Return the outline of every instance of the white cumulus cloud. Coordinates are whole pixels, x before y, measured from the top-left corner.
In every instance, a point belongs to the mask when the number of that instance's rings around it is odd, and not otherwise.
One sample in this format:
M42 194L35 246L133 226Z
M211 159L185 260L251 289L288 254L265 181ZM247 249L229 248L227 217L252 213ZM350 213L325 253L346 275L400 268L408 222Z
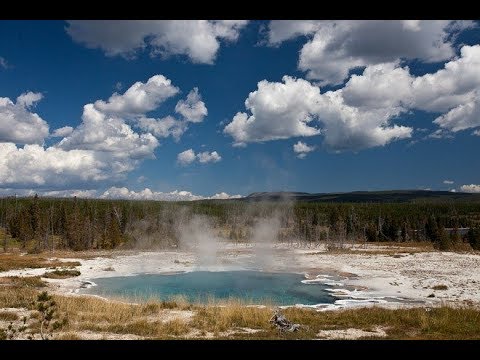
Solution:
M70 126L65 126L55 130L51 136L54 137L64 137L68 136L73 132L74 128Z
M193 149L189 149L182 152L177 155L177 162L181 165L185 166L197 161L203 164L211 162L214 163L218 162L223 158L219 155L217 151L210 152L206 151L197 153L196 155Z
M196 155L197 158L200 163L205 163L214 162L212 163L218 162L222 159L220 155L215 151L211 152L205 151L206 152L201 152Z
M91 151L77 149L68 151L53 147L46 148L35 144L26 145L22 148L12 143L0 143L0 183L2 187L25 187L29 186L46 187L56 187L71 186L75 184L115 179L120 174L114 171L115 164L109 162L107 157Z
M153 158L153 152L159 144L158 140L150 133L139 134L133 131L131 127L122 119L117 117L109 117L95 108L93 104L88 104L84 106L84 111L82 117L82 124L77 127L69 136L62 139L57 146L65 150L79 149L86 150L91 150L112 153L115 157L127 159L129 158L134 159L149 158Z
M188 128L186 121L177 120L172 116L166 116L166 117L159 119L142 117L138 119L137 125L141 130L147 131L151 133L158 138L165 138L171 136L178 141L183 134Z
M215 199L219 200L228 199L234 199L241 198L244 196L238 195L229 195L228 193L222 192L221 193L217 193L214 195L207 198L216 200Z
M29 110L34 104L42 99L42 93L27 92L20 95L17 99L15 103L6 97L0 97L0 142L13 142L19 144L42 144L49 133L49 127L46 121L37 114Z
M1 189L27 189L34 186L40 191L62 191L86 188L100 182L106 184L124 179L128 173L138 167L142 160L155 157L154 153L159 144L158 138L171 136L178 140L188 127L189 119L177 120L172 115L159 119L147 117L146 113L157 109L164 100L178 93L179 89L162 75L155 75L146 82L136 82L122 94L114 94L106 101L101 100L84 105L81 122L77 127L67 126L56 129L49 138L60 138L57 142L48 147L43 146L44 139L49 136L48 123L30 110L36 102L42 98L42 94L29 92L20 95L15 104L9 98L0 98L0 179ZM185 99L185 107L189 108L194 119L198 121L200 114L194 110L206 113L206 109L197 88ZM216 153L203 153L198 155L202 162L214 161L220 156ZM200 107L196 102L202 102Z
M471 21L428 20L350 20L316 21L309 20L297 21L288 21L280 20L270 22L267 36L268 42L272 45L278 45L282 42L303 35L308 35L309 39L300 51L299 62L299 69L305 71L309 79L319 80L323 84L339 84L348 78L349 71L356 67L372 65L387 62L394 62L401 59L418 59L425 62L436 62L451 59L455 54L453 43L456 35L461 31L475 25Z
M449 185L454 184L454 181L450 180L445 180L444 179L443 184L445 184Z
M206 105L202 100L198 88L195 88L190 92L185 100L179 100L175 108L176 112L182 115L183 119L177 119L170 115L160 118L153 118L146 115L147 113L158 109L165 100L178 94L180 89L172 84L171 80L162 75L153 75L147 82L143 83L139 81L135 83L122 94L115 93L106 101L102 100L98 100L93 104L93 108L89 112L95 111L103 116L111 122L122 123L128 122L139 129L150 133L159 138L165 138L171 135L177 142L188 128L188 123L197 123L201 122L208 112Z
M208 111L199 93L198 88L195 87L187 96L186 100L179 100L175 108L175 111L183 116L185 120L190 122L197 123L203 121L204 117L208 115Z
M138 191L130 190L126 187L111 187L101 193L93 189L84 190L80 189L54 190L48 190L25 188L27 189L11 188L0 188L0 196L12 196L14 195L23 197L30 196L37 194L42 197L50 197L71 198L69 197L86 198L116 199L137 200L172 201L216 200L236 199L244 197L241 195L230 195L225 192L217 193L211 196L206 196L196 195L189 191L181 190L176 190L169 192L157 192L147 188Z
M99 100L94 103L95 108L104 113L124 117L131 115L135 115L144 114L157 108L162 102L178 93L179 89L171 84L171 80L162 75L153 75L145 84L139 81L134 84L122 94L114 93L107 101Z
M251 92L245 102L246 109L251 111L251 115L243 112L238 112L230 123L224 128L224 133L233 137L236 143L259 142L281 139L297 136L311 136L320 134L320 130L311 124L316 117L320 93L319 88L302 79L297 79L287 76L283 76L283 83L271 82L263 80L258 83L258 90Z
M480 91L476 91L473 99L464 104L459 105L451 110L445 114L435 119L434 123L445 129L452 130L450 131L456 132L467 129L478 127L480 126L480 101L478 97L480 96Z
M272 83L265 80L258 83L258 89L250 94L245 103L247 108L251 110L252 116L245 113L237 113L232 120L224 129L224 133L232 136L237 144L244 144L250 142L259 142L301 136L311 136L324 134L324 144L335 150L353 150L384 145L396 139L409 138L413 128L391 124L391 118L399 112L388 108L373 109L367 108L363 109L346 104L342 90L320 94L320 88L305 80L284 76L283 83Z
M296 153L298 158L302 159L305 158L308 153L314 151L316 147L314 146L310 146L303 142L299 141L297 143L293 145L293 149L295 153Z
M480 185L472 184L468 185L463 185L460 187L460 191L470 193L480 193Z
M80 198L93 198L97 197L97 190L84 190L73 189L69 190L62 190L44 191L38 192L39 196L63 198L75 197Z
M43 96L41 93L27 92L22 94L17 98L17 105L19 105L25 108L29 108L43 98Z
M402 67L399 62L380 63L366 67L362 74L352 76L343 88L333 91L321 92L319 87L305 80L284 76L281 82L269 82L265 80L258 83L257 90L250 93L245 103L246 107L252 113L238 112L224 129L224 133L233 137L235 145L301 136L323 135L325 146L334 150L355 150L384 145L392 141L412 137L413 128L393 123L402 121L402 116L412 110L420 110L441 114L433 122L441 127L425 138L443 138L452 137L453 132L480 127L480 107L479 103L480 85L480 45L462 47L459 57L446 63L441 70L420 76L413 76L408 67Z
M241 198L241 195L230 195L224 192L218 193L212 196L208 197L193 194L192 192L175 190L171 192L156 192L148 188L138 191L130 190L125 187L120 188L118 187L111 187L100 196L101 198L116 199L146 200L169 201L188 201L210 199L226 199Z
M186 165L190 164L195 161L196 157L195 152L192 150L194 149L189 149L182 152L177 155L177 162L180 164L185 166Z
M107 56L114 56L119 55L128 58L134 57L137 52L149 49L151 55L165 57L173 55L185 55L194 63L212 64L216 57L221 41L231 42L236 41L242 28L246 26L247 21L243 20L138 20L77 20L69 21L66 30L73 40L83 44L89 48L101 48Z

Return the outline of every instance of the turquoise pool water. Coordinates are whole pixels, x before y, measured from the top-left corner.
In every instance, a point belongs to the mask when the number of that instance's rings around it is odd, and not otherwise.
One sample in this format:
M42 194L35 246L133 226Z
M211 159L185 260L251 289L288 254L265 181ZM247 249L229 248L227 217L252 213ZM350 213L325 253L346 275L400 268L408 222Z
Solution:
M138 300L155 298L161 300L168 300L180 295L186 297L190 302L205 303L211 299L222 300L233 298L239 298L254 304L261 304L267 301L274 304L281 305L332 303L336 300L325 290L327 286L323 284L305 284L300 282L306 278L301 274L285 273L272 273L256 271L225 271L219 272L197 271L169 275L159 274L146 274L134 276L122 277L98 278L93 281L98 285L85 290L84 292L109 298L116 297Z

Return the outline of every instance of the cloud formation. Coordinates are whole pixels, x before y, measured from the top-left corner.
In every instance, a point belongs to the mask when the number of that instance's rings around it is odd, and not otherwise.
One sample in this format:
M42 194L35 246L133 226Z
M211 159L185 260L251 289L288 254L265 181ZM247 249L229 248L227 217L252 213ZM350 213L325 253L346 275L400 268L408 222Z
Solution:
M190 164L197 160L198 162L203 164L211 162L214 163L218 162L222 159L220 155L216 151L210 152L206 151L204 152L200 152L196 154L193 149L189 149L182 152L177 155L177 161L180 165L185 166Z
M143 117L140 117L137 122L137 126L142 130L147 131L151 133L158 138L166 138L172 136L177 142L180 138L188 128L187 122L175 119L173 116L167 116L159 119Z
M181 165L185 166L195 161L196 157L195 152L192 150L194 149L189 149L182 152L177 155L177 162Z
M110 117L97 110L92 104L86 104L84 108L81 125L74 129L70 135L64 138L58 143L57 147L65 150L80 149L111 153L115 157L121 159L133 159L152 158L154 149L159 145L158 140L150 133L137 134L123 119L115 117Z
M311 124L317 115L318 102L320 98L320 89L305 80L284 76L283 83L271 82L263 80L258 83L258 89L250 93L245 102L245 107L252 113L238 112L225 128L224 133L233 137L236 143L259 142L289 138L295 136L311 136L320 134L320 130Z
M101 198L116 199L146 200L169 201L189 201L209 199L228 199L241 198L241 195L230 195L224 192L214 194L213 196L207 197L196 195L188 191L180 191L176 190L171 192L157 192L153 191L148 188L137 192L124 187L120 188L116 187L111 187L100 196Z
M42 119L39 115L31 111L36 102L40 101L43 97L41 93L27 92L18 96L15 103L7 97L0 97L0 142L10 142L18 144L42 144L49 133L49 127L46 121Z
M125 117L144 114L153 110L157 109L162 102L178 93L179 89L171 84L171 80L162 75L153 75L145 84L139 81L134 84L122 94L115 93L106 101L98 100L93 104L97 110L107 114L121 117Z
M204 117L208 115L208 111L200 95L197 86L186 96L188 97L184 100L179 100L175 108L175 111L183 116L184 119L189 122L198 123L203 121Z
M463 185L460 187L460 191L470 193L480 193L480 185L472 184L468 185Z
M211 152L205 151L206 152L201 152L196 155L197 158L200 163L207 163L211 162L215 163L220 161L222 159L220 155L215 151Z
M393 123L401 120L401 116L412 110L419 110L441 114L433 122L441 128L429 137L448 137L453 132L480 127L480 108L478 102L480 91L480 45L462 47L459 57L446 63L441 70L420 76L413 76L408 67L402 67L398 61L367 66L361 75L353 75L343 88L333 91L322 92L319 87L305 80L284 76L281 82L260 81L256 90L250 93L245 102L246 108L252 113L238 112L224 129L225 134L232 136L235 145L243 145L250 142L260 142L302 136L323 135L325 147L336 151L355 150L384 145L395 140L412 137L413 128Z
M299 141L297 143L293 145L293 149L295 153L296 153L298 158L303 159L306 157L308 153L314 151L316 147L314 146L310 146L303 142Z
M311 136L323 134L325 145L334 150L357 150L365 148L384 145L393 140L411 137L412 128L390 124L390 119L397 113L392 113L392 109L360 109L346 104L341 90L320 94L320 88L305 80L284 76L283 83L272 83L265 80L259 82L257 91L251 92L245 103L247 108L251 110L252 116L245 113L237 113L229 124L224 129L224 133L232 136L236 144L244 144L250 142L260 142L300 136Z
M35 144L25 145L22 149L11 143L0 143L0 183L2 187L20 188L29 186L38 187L58 187L73 186L77 184L107 180L115 180L122 173L121 164L110 163L108 158L99 153L91 151L78 149L66 151L56 147L45 148Z
M301 36L308 36L308 40L301 49L298 64L299 69L306 72L308 79L320 81L320 85L333 84L341 84L349 75L350 70L359 67L397 61L403 59L411 60L416 59L429 63L447 60L453 58L455 54L453 44L458 32L476 25L471 21L427 20L337 20L331 21L293 20L275 20L268 25L267 40L270 45L277 46L284 41Z
M188 128L188 123L201 123L208 113L207 108L201 97L198 88L191 90L185 100L179 100L175 108L175 112L181 114L181 119L177 119L171 115L161 118L152 118L147 116L147 113L158 109L163 102L179 93L180 89L172 84L171 80L162 75L153 75L146 83L137 82L127 89L123 94L115 93L106 101L102 100L98 100L92 104L87 105L89 109L84 108L84 117L86 112L93 114L95 111L99 117L103 117L107 122L114 123L124 128L128 126L127 122L138 129L148 132L158 138L165 138L172 136L177 142ZM105 122L102 120L100 126Z
M89 48L99 48L104 51L107 56L122 56L126 58L133 58L137 53L148 49L151 56L159 56L163 58L174 55L185 55L194 63L214 64L215 59L221 42L233 42L237 40L241 30L248 22L244 20L105 20L75 20L68 22L66 30L73 40L84 45Z
M212 200L221 200L242 198L244 196L238 195L230 195L224 192L217 193L211 196L206 196L196 195L191 192L182 190L175 190L171 192L159 192L153 191L148 188L138 191L130 190L126 187L110 187L102 193L92 189L86 190L73 189L63 190L20 189L16 188L0 188L0 196L11 196L16 195L22 197L33 196L37 194L44 197L63 197L68 198L72 197L83 198L121 199L132 200L176 201Z
M55 130L51 135L53 137L66 137L70 135L73 132L74 128L70 126L65 126Z
M178 120L171 116L159 119L147 117L147 113L157 109L168 98L176 95L180 90L162 75L154 75L144 83L136 82L122 94L115 93L106 101L100 100L84 105L81 122L77 127L66 126L56 129L49 138L59 138L57 142L48 147L43 146L45 138L49 136L49 124L30 110L43 96L39 93L28 92L19 96L14 104L9 98L0 98L0 183L2 188L27 189L31 186L43 191L63 191L70 188L80 189L95 183L106 184L122 180L145 159L155 158L154 152L159 145L158 138L173 137L177 140L187 129L188 122L201 122L207 110L197 89L192 90L183 104L182 111L193 118ZM219 160L218 153L198 153L198 159L201 163Z
M445 180L444 179L443 184L445 184L449 185L454 184L454 181L450 180Z

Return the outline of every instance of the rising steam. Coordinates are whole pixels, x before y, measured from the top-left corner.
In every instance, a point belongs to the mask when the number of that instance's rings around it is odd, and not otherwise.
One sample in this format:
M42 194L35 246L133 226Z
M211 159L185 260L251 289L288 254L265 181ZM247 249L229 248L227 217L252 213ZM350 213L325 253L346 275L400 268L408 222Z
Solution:
M178 227L179 239L181 247L189 249L195 252L197 260L197 264L201 267L206 267L218 265L218 251L220 247L220 243L221 239L216 235L211 219L209 217L201 215L194 215L187 222Z
M274 247L273 247L278 238L281 223L278 215L268 218L258 219L252 230L252 236L251 240L254 251L254 260L255 266L264 269L268 268L273 263Z
M195 252L197 265L201 268L206 269L211 267L224 265L221 261L220 251L225 249L225 245L231 241L219 235L211 218L204 215L184 215L179 217L177 225L177 231L180 248ZM275 248L274 246L278 239L279 232L281 228L280 212L276 211L272 214L261 214L268 217L257 217L248 232L250 235L247 240L253 250L253 257L244 260L240 260L234 265L246 268L267 269L273 265Z

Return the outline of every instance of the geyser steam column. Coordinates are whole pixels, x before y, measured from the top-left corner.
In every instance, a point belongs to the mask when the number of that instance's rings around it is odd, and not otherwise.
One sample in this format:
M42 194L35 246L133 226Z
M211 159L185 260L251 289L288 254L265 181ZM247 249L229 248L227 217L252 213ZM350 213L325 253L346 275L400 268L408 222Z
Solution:
M202 215L195 215L186 223L181 225L179 229L180 239L182 246L186 246L193 249L195 253L198 267L204 270L208 270L209 267L213 267L219 265L218 256L218 250L220 246L220 238L215 233L213 229L214 228L210 218Z
M259 219L253 228L252 240L254 253L254 266L263 270L268 270L274 265L273 258L274 249L273 246L278 237L278 235L280 228L280 220L278 216L272 216L274 217Z

